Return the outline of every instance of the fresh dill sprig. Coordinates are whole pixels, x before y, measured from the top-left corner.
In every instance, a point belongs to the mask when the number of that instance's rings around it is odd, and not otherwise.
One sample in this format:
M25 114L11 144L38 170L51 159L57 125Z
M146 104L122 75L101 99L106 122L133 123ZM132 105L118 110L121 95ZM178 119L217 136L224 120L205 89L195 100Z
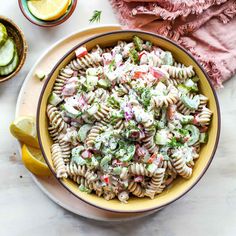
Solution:
M109 71L113 71L113 70L115 66L115 60L113 59L109 65Z
M101 16L102 11L94 10L93 13L92 17L89 19L89 22L92 23L96 22L100 22Z

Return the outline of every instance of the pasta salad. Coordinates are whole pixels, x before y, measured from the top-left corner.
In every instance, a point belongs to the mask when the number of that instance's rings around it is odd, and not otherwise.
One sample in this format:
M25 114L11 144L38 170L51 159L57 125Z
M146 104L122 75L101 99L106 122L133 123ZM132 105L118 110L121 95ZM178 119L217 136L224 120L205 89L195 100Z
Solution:
M208 138L207 131L210 124L212 114L211 110L207 108L208 98L199 92L198 83L199 79L195 73L193 66L179 63L175 60L171 52L164 50L134 35L132 42L119 41L114 47L102 48L98 45L88 52L86 47L80 47L75 52L75 57L67 66L62 69L57 77L51 94L48 100L47 111L49 126L48 131L54 143L51 147L52 159L56 174L58 178L69 178L78 184L78 188L84 192L93 193L108 200L117 198L122 202L126 203L130 196L153 198L169 187L178 176L187 179L191 178L195 162L198 158L201 144L206 143Z

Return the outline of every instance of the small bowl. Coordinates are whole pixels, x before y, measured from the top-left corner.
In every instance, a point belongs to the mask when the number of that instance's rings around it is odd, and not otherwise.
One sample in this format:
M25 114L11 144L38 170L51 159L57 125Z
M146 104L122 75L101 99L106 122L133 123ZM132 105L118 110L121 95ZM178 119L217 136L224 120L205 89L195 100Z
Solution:
M181 178L177 178L174 182L172 187L164 190L164 191L153 199L132 197L129 199L128 204L122 204L116 199L108 201L93 194L87 194L80 191L76 183L69 179L57 179L64 187L66 189L80 199L90 204L99 208L114 212L131 213L143 212L160 209L178 199L191 190L202 177L208 168L213 158L218 144L220 131L220 110L216 94L205 71L195 59L184 49L172 41L161 36L146 32L140 31L115 31L92 37L84 41L73 48L61 58L52 70L47 79L41 92L37 110L37 128L39 143L44 157L54 176L56 176L52 161L50 149L52 142L48 132L48 121L46 113L47 100L51 92L56 78L60 70L70 62L75 56L74 50L83 45L89 50L90 50L98 44L102 47L110 47L115 45L119 40L132 41L133 36L136 35L145 40L151 41L155 45L157 45L165 50L171 51L176 60L187 65L193 65L194 68L200 80L199 84L201 92L209 98L209 107L213 112L212 122L209 128L209 138L208 143L201 148L199 159L196 161L192 177L188 180Z
M0 83L4 81L8 80L15 76L20 70L24 64L26 58L27 52L27 45L25 37L21 29L10 19L0 15L0 23L1 23L6 27L8 34L14 41L16 45L19 56L19 63L15 71L14 71L10 74L6 76L0 76Z
M19 8L20 6L21 11L26 18L32 23L38 26L43 27L53 27L59 25L63 23L71 16L75 9L77 4L77 0L72 0L70 5L67 11L63 16L56 20L50 21L44 21L39 19L33 15L32 14L29 10L27 5L27 1L29 0L18 0Z

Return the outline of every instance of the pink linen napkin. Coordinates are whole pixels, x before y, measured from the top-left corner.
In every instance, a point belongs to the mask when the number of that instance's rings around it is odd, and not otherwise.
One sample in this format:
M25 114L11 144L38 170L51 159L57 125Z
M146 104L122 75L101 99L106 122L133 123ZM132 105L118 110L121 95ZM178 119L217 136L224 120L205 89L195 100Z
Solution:
M110 0L120 21L124 28L137 29L154 32L165 36L174 40L191 52L195 57L203 66L208 73L212 82L215 87L221 87L223 82L232 77L236 72L236 16L236 0L148 0Z

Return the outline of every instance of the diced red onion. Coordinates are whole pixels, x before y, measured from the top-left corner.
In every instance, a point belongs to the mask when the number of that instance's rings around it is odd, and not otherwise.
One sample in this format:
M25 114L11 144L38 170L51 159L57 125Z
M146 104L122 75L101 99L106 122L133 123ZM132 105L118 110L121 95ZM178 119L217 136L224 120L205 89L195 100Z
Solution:
M134 182L142 182L143 180L143 176L142 175L138 175L140 176L136 176L134 179Z
M87 158L91 158L92 157L92 153L90 151L86 150L81 153L81 157L86 159Z

